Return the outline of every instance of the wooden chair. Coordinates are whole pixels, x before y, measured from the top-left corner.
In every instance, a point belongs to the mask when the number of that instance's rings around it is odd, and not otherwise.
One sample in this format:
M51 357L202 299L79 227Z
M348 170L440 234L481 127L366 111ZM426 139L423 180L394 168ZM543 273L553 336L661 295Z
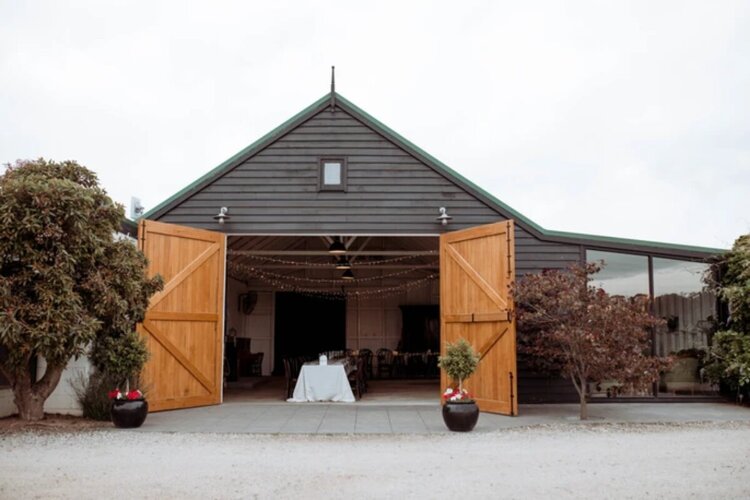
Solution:
M255 376L262 376L262 365L264 354L262 351L257 353L249 353L243 360L247 365L245 369L240 372L244 375Z
M377 350L378 370L378 378L384 378L384 375L387 374L389 378L393 376L394 372L393 355L393 350L382 348Z
M427 378L439 378L440 373L438 365L438 353L429 353L425 356L427 357L426 366L426 374Z
M348 376L350 384L356 398L357 399L361 399L362 395L366 392L365 383L365 375L364 359L361 357L357 357L356 362L356 368L350 372Z
M283 362L285 375L286 387L286 399L290 399L293 395L294 389L296 385L298 377L299 371L297 367L297 363L292 360L288 358L283 358Z
M359 349L359 356L363 357L364 361L365 371L366 378L369 379L373 378L373 366L372 362L373 356L373 352L369 348Z

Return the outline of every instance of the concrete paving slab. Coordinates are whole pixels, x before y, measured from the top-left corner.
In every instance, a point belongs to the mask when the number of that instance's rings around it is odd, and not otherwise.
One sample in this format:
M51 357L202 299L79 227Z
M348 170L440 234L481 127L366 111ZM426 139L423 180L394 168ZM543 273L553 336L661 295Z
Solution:
M333 403L306 404L280 403L272 404L232 403L211 407L152 413L138 431L145 432L238 433L380 434L402 434L447 433L439 405L361 405L357 402L349 404ZM485 413L481 413L475 432L491 432L504 429L539 425L621 423L665 423L750 421L750 409L732 404L731 403L626 403L589 405L591 420L583 422L578 419L579 407L573 404L547 405L521 405L517 418Z

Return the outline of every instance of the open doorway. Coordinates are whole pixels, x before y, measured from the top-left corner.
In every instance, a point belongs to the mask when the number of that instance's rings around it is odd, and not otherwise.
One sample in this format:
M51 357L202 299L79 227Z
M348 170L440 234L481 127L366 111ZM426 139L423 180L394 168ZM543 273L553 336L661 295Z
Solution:
M292 292L276 292L274 351L274 375L284 375L282 359L292 357L313 357L322 352L335 351L344 351L346 347L346 300L328 300L320 297L304 295Z
M438 240L437 236L347 236L330 238L317 236L230 236L228 240L227 265L227 333L233 337L232 344L250 342L253 356L264 356L260 377L243 377L229 382L224 391L226 401L278 401L284 399L285 376L283 360L310 361L322 353L342 353L353 358L366 356L367 392L360 402L406 402L421 398L433 404L439 391L437 360L439 349L439 273ZM348 269L341 269L342 258L329 252L332 241L340 241L346 249L345 259ZM241 297L249 294L258 297L258 305L248 314L242 312ZM348 270L354 275L344 280L342 274Z

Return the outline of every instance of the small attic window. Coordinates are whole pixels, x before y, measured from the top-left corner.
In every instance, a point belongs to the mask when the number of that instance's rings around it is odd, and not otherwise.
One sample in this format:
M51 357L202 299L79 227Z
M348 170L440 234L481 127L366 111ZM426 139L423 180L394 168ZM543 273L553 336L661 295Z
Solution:
M320 171L319 178L319 190L323 190L346 191L346 162L345 158L321 158L319 164Z

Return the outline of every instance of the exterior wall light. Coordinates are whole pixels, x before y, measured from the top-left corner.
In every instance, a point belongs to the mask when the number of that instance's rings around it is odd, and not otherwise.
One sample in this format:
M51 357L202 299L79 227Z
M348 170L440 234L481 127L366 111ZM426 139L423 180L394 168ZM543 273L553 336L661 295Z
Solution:
M221 207L219 212L217 215L213 216L213 219L217 221L220 224L224 224L225 221L230 219L232 217L226 214L228 213L228 207Z
M447 209L444 207L440 207L439 210L440 215L435 219L442 224L444 226L445 226L452 220L451 216L447 214Z

